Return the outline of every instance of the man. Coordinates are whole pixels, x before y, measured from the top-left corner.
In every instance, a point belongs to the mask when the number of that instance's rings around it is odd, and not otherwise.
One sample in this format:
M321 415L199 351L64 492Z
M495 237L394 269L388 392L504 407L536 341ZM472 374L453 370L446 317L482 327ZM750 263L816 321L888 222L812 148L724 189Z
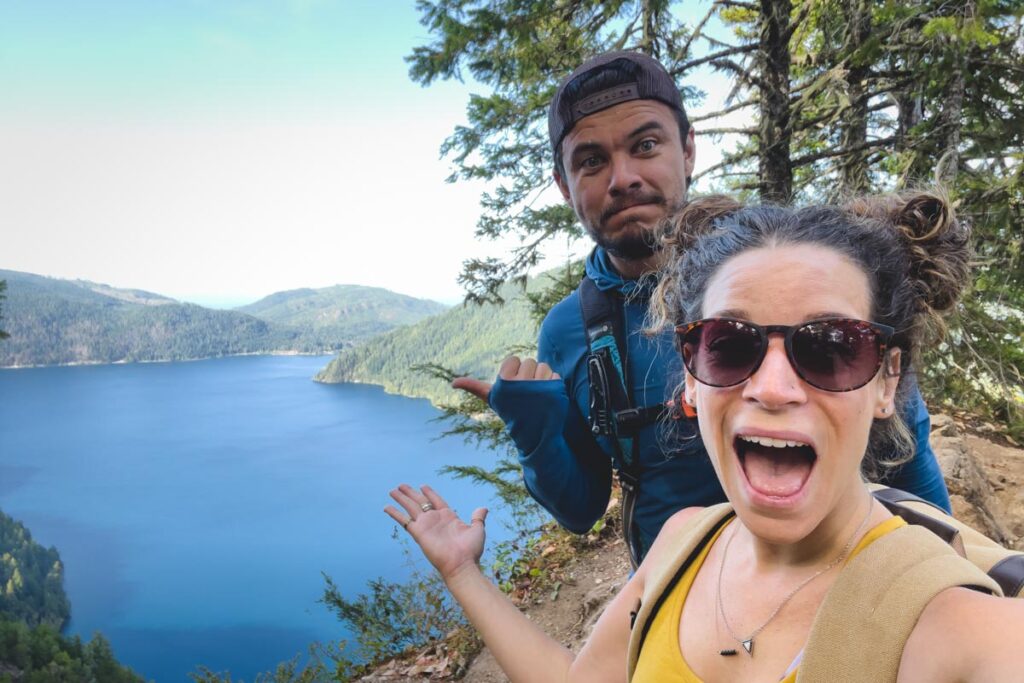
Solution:
M687 420L674 420L674 429L659 431L656 408L664 403L683 374L670 332L653 339L641 335L653 271L658 270L659 258L652 241L655 227L685 203L695 157L695 141L675 82L658 62L638 52L611 52L590 59L567 78L556 93L549 112L549 133L555 159L554 180L597 246L586 261L587 282L550 310L540 329L537 360L511 357L503 361L495 385L468 378L457 379L452 385L484 398L504 421L519 450L527 490L565 527L580 534L588 531L607 509L614 470L625 486L624 520L634 562L641 560L666 519L679 508L719 503L725 499L696 428ZM918 439L916 456L886 483L915 493L949 510L948 493L928 441L929 417L916 388L905 419ZM623 379L628 406L616 405L607 419L607 402L617 380ZM600 334L610 316L621 326L617 344L609 344ZM585 322L584 317L607 302L615 314ZM605 369L593 367L597 347L616 347L601 352ZM646 414L649 419L614 420L617 411L622 415Z

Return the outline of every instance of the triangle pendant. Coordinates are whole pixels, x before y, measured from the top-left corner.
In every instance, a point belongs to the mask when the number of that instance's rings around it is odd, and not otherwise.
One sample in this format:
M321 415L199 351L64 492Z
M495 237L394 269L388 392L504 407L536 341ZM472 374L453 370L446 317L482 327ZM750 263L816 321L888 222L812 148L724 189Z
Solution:
M752 656L753 642L753 638L742 641L741 644L748 654Z

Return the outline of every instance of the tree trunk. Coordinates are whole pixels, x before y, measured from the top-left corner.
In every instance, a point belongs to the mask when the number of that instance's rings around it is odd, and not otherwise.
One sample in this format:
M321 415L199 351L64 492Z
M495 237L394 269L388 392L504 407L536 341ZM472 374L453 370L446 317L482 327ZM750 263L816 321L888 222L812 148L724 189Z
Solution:
M863 145L867 141L868 113L868 102L865 96L868 65L856 54L871 35L871 8L867 0L859 0L847 4L843 4L847 28L843 53L849 61L847 73L847 95L851 103L843 114L840 138L840 150L844 153L839 158L839 181L837 192L841 196L865 193L870 188L866 162L868 150Z
M939 117L939 130L942 137L941 155L936 163L934 180L937 184L952 187L957 175L959 163L959 150L961 135L961 124L965 91L963 68L963 59L958 55L956 64L950 77L948 94Z
M792 4L790 0L760 0L760 44L758 56L759 68L760 109L759 136L759 189L762 201L785 203L791 200L793 177L790 155L790 140L791 136L789 102L790 69L789 32Z

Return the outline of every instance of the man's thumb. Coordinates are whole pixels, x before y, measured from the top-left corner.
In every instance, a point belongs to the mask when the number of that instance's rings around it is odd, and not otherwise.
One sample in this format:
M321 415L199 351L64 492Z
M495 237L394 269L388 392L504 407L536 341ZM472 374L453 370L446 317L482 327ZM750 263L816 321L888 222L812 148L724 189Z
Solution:
M453 388L469 392L487 403L492 386L491 383L469 377L460 377L453 380L451 384Z

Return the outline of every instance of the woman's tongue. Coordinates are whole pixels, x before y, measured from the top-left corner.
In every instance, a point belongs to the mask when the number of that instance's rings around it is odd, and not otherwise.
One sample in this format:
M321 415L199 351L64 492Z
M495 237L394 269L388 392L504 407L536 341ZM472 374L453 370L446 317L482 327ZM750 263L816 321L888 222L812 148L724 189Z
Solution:
M742 448L740 459L748 481L755 490L765 495L780 497L790 496L798 492L806 481L812 468L814 459L813 451L808 447L787 447L779 448L744 442Z

